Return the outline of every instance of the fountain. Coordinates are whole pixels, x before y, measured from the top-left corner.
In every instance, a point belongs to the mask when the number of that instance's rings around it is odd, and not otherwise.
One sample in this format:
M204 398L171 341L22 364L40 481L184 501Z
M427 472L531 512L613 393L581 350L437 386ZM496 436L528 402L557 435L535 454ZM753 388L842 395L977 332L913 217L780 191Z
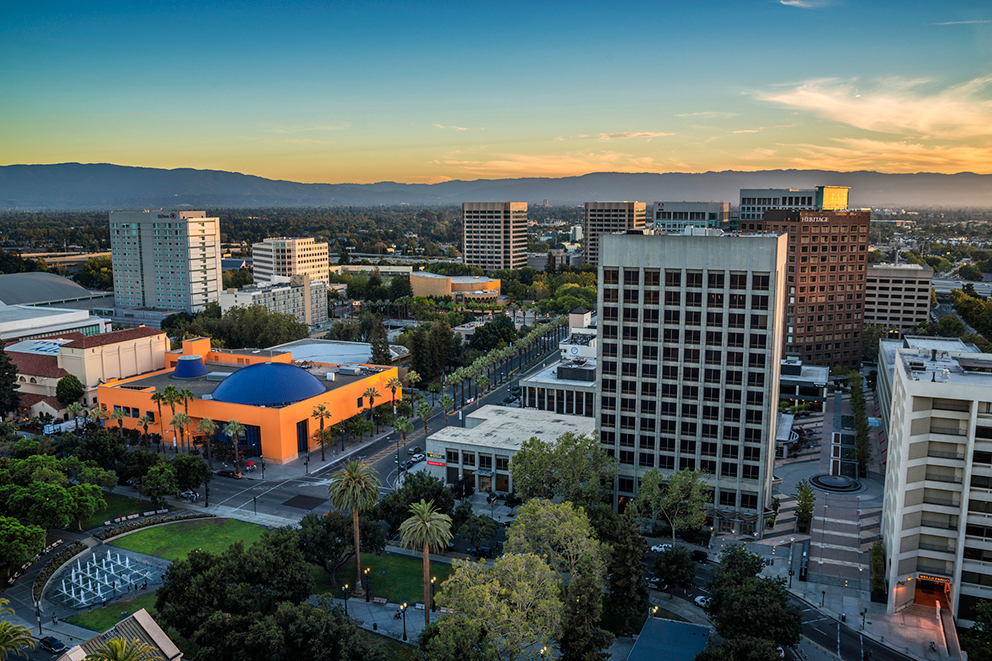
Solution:
M53 584L49 591L48 598L66 608L80 609L100 604L125 592L136 591L144 584L157 581L157 577L161 575L161 570L137 560L133 562L129 556L107 550L106 555L94 553L87 559L80 558L63 573L59 582Z

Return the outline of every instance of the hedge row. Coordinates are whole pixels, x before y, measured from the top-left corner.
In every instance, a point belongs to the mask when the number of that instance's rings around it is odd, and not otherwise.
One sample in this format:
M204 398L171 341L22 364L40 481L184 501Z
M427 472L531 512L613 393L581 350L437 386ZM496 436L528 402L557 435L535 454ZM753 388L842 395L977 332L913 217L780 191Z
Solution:
M130 532L146 527L171 522L191 519L206 518L210 518L215 515L208 513L191 512L185 514L157 516L129 522L116 526L108 527L101 531L97 532L94 536L103 541Z
M86 545L80 542L76 542L68 546L62 551L53 557L52 559L37 576L33 586L33 595L36 602L40 600L44 586L52 575L63 565L76 555L86 549Z

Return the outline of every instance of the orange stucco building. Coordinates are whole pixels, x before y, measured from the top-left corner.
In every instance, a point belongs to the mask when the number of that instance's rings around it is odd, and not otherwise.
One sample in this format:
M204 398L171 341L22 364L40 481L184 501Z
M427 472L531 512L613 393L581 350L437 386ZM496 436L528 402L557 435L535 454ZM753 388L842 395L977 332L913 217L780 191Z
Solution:
M222 432L228 421L236 420L244 426L249 456L260 456L268 463L284 464L319 446L316 437L320 424L311 414L322 403L332 415L324 421L325 429L369 409L369 403L364 394L371 386L378 391L377 405L391 401L392 395L386 383L398 375L397 368L368 365L333 365L318 363L294 364L290 352L266 350L213 350L207 338L183 341L182 352L166 352L166 369L137 377L110 381L99 388L99 405L109 412L119 408L125 410L124 427L139 429L138 418L147 416L155 421L148 430L160 432L168 444L176 434L170 425L172 409L163 405L161 421L153 395L171 385L178 390L189 390L193 395L188 401L189 428L194 429L201 419L210 418L218 424L217 441L228 441ZM176 412L185 411L181 400L176 406ZM403 393L397 390L397 400Z

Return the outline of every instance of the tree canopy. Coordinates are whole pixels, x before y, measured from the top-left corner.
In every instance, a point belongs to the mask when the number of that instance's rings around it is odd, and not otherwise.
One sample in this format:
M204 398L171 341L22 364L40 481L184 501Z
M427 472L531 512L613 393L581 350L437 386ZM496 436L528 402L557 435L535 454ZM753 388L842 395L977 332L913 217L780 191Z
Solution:
M524 499L537 497L553 500L565 500L577 503L588 504L599 502L611 490L616 470L615 460L607 455L600 447L595 437L568 432L560 436L552 445L534 436L523 442L520 449L511 460L510 468L516 491Z

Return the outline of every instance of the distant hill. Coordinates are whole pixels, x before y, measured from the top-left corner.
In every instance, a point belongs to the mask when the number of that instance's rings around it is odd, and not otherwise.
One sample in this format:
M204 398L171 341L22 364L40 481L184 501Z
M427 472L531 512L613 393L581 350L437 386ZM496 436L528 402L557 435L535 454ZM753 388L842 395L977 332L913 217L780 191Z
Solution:
M301 206L448 205L469 201L524 201L537 204L547 198L552 206L598 200L677 201L738 201L740 188L807 188L821 184L851 186L851 206L992 208L992 175L960 174L886 174L868 171L846 172L807 170L777 170L756 172L656 173L594 173L576 177L454 181L435 184L404 184L388 182L369 184L311 184L274 180L224 171L181 169L171 170L99 164L0 165L0 210L92 210L166 208L297 207Z

